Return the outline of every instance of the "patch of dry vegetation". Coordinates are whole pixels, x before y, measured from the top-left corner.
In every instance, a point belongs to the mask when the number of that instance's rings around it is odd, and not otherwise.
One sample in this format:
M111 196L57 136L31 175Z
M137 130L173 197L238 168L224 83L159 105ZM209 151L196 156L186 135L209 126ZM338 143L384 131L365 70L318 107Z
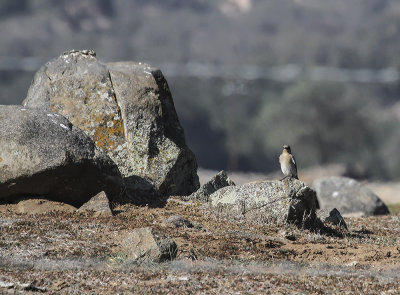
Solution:
M254 224L217 218L209 214L207 209L199 204L184 204L176 200L168 202L164 208L155 208L127 205L117 208L118 214L112 217L93 217L89 214L52 213L30 216L16 213L11 210L3 211L0 220L0 292L31 292L36 287L51 294L66 293L114 293L133 292L137 294L234 294L297 293L322 294L352 293L373 294L383 292L395 294L400 286L400 234L400 216L396 215L362 218L346 218L350 232L331 231L341 235L301 230L291 226L281 226ZM159 264L151 263L138 264L128 260L119 247L120 242L128 232L135 228L150 226L171 236L178 245L177 260ZM194 227L167 227L162 221L173 215L180 215L194 223Z

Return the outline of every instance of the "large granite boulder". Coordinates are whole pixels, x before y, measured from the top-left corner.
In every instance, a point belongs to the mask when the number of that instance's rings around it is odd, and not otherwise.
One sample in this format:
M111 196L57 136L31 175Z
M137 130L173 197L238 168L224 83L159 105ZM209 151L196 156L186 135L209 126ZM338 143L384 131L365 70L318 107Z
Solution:
M328 177L316 179L312 184L316 191L319 204L321 209L327 209L336 208L343 214L362 212L365 216L389 214L389 211L387 207L380 198L365 186L353 179L345 177Z
M111 199L116 200L120 197L123 190L123 181L116 165L105 153L96 148L92 140L78 128L74 126L65 118L58 114L39 110L29 109L19 106L0 106L0 202L14 202L22 198L31 197L39 197L67 203L78 207L87 201L94 195L104 190Z
M100 62L93 51L69 51L47 63L36 73L23 105L36 108L43 108L62 114L92 138L96 145L106 151L118 166L123 176L129 192L134 198L159 195L188 195L199 187L196 159L185 143L184 132L179 122L168 85L160 70L141 63L127 62L111 63L105 64Z
M316 195L314 191L304 183L296 179L287 178L281 181L268 181L247 183L239 186L228 186L217 191L210 196L210 206L213 213L225 218L242 219L262 223L268 223L280 225L285 224L295 224L301 227L311 227L314 223L316 217L315 202Z

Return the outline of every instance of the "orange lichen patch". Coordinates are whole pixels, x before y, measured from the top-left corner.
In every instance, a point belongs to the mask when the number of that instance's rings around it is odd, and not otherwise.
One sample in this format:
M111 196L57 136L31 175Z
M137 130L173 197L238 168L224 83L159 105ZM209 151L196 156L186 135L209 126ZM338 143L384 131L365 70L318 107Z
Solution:
M4 161L3 160L0 156L0 162Z
M114 123L112 127L107 126L106 122L103 122L95 128L93 139L97 147L101 148L107 151L111 151L115 150L118 144L118 141L121 141L124 137L124 130L123 121L117 120L109 120Z
M115 93L110 90L111 86L106 83L106 85L99 84L97 80L89 80L82 82L79 91L75 88L67 93L63 93L54 96L50 103L50 109L63 115L69 119L71 123L80 128L93 139L97 147L107 151L114 151L118 145L125 142L124 129L123 121L119 107L116 101ZM82 92L83 94L78 95L77 92Z

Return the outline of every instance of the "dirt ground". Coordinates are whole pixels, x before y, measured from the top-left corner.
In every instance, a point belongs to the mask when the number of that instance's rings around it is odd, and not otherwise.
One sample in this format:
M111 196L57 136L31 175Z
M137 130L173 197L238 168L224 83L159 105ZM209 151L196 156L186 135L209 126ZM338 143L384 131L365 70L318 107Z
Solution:
M297 229L290 226L262 225L236 222L231 220L219 220L208 212L207 208L199 204L184 204L176 199L172 199L162 208L153 208L128 205L119 208L114 217L94 217L89 214L81 214L66 212L46 212L34 215L16 212L15 205L0 205L0 293L7 294L45 293L51 294L260 294L398 294L400 290L400 214L376 217L345 218L349 231L336 231L332 234ZM121 241L130 230L150 226L172 237L178 246L177 259L161 263L143 263L139 265L129 261L119 247ZM192 228L180 228L164 226L163 220L173 215L180 215L197 225Z

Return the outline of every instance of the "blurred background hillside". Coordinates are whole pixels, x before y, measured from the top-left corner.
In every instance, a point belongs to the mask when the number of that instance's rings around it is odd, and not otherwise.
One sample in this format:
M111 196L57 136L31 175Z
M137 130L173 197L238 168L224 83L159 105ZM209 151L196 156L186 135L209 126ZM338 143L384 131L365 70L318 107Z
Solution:
M280 169L277 158L283 144L290 144L301 168L338 163L345 165L348 174L354 177L384 180L398 180L400 176L400 126L400 2L395 0L338 0L334 1L314 0L113 0L0 0L0 104L20 104L25 96L34 73L42 64L69 49L94 49L101 61L131 60L145 62L160 68L168 80L180 120L184 128L188 145L195 152L199 165L204 168L268 173Z

